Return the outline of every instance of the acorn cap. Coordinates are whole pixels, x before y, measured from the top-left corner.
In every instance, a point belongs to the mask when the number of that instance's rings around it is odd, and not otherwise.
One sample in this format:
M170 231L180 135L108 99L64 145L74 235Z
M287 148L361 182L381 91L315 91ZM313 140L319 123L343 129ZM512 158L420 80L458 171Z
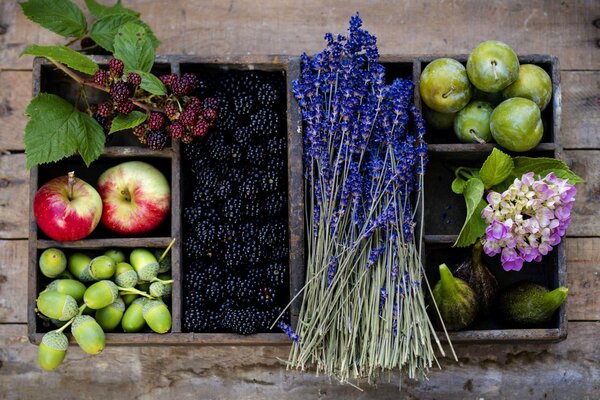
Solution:
M77 315L79 310L76 300L72 296L55 291L51 291L46 289L40 293L36 301L36 304L39 312L50 318L57 319L63 321L67 321Z
M56 331L51 331L46 333L42 338L42 343L48 347L54 350L62 351L66 351L68 348L68 339L64 333L54 330Z
M125 271L121 273L115 277L115 281L118 286L125 288L131 288L135 287L138 281L138 275L132 268L131 270Z
M125 304L122 298L119 296L109 307L115 308L117 310L121 312L124 312L126 307L125 308Z
M98 280L91 274L90 264L88 264L80 273L78 279L83 282L93 282Z
M87 322L94 321L95 321L94 318L88 315L79 315L77 316L76 316L73 322L71 327L71 331L72 331L76 330L79 326Z

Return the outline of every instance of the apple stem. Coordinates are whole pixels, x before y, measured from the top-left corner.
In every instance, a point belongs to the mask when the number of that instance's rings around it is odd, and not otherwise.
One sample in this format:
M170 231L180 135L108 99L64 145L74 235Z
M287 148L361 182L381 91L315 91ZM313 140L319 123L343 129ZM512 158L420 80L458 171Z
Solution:
M68 180L67 184L68 190L68 196L69 200L73 200L73 190L75 182L75 178L74 171L70 171L69 173L68 171Z
M445 100L448 96L450 96L451 93L457 89L452 85L448 91L446 93L442 94L442 96Z
M160 263L166 256L172 247L176 239L177 238L173 238L172 240L161 256L158 261Z
M491 61L492 67L492 68L495 80L497 82L499 79L496 68L497 64L498 63L494 60Z
M131 201L131 196L128 190L126 189L125 189L121 191L121 193L125 198L126 201L129 202Z
M474 129L470 129L469 132L474 140L481 144L486 143L485 140L484 140L478 136L476 131Z

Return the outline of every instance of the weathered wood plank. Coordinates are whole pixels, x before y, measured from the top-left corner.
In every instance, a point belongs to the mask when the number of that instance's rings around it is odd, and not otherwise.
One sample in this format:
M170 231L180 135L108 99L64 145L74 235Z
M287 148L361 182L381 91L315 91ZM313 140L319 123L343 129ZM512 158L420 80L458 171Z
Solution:
M571 236L600 236L600 151L572 150L563 152L564 160L571 168L576 173L584 179L585 183L577 185L578 192L572 213L572 219L567 234Z
M567 315L569 320L600 320L600 299L598 295L600 292L600 238L568 238L566 244L567 268L567 277L569 285L569 297L567 303Z
M26 300L27 296L27 240L0 240L0 323L22 323L26 322L27 304Z
M24 154L5 154L0 156L0 238L4 239L13 238L24 238L28 236L29 200L28 196L29 176L25 167L25 158Z
M600 110L600 71L563 71L561 75L562 105L562 117L561 140L564 148L590 149L600 149Z
M28 118L24 116L25 109L31 98L32 76L31 71L0 71L0 150L4 151L11 150L24 150L23 139L24 128Z
M40 370L35 361L37 348L27 342L25 326L21 325L0 325L0 388L10 388L2 393L4 399L41 398L47 399L94 398L99 394L109 397L145 399L158 398L199 399L262 399L282 396L287 399L395 399L399 397L410 399L520 398L525 399L553 398L568 399L594 399L600 389L600 324L596 322L571 323L570 336L561 343L546 345L466 345L456 347L459 363L447 358L441 360L443 370L432 370L427 381L403 381L402 393L398 392L399 377L393 373L390 383L387 379L376 386L364 386L362 392L347 385L340 385L324 377L317 377L311 372L287 371L277 358L287 358L287 348L249 347L148 347L142 348L108 347L101 355L91 356L74 347L70 350L64 363L57 372L49 373Z
M234 0L226 2L191 2L184 0L172 0L167 8L162 1L130 0L123 3L140 12L162 42L159 52L165 54L198 54L209 55L254 54L298 54L317 51L323 47L323 35L326 31L341 32L346 30L349 16L359 10L362 14L366 28L377 35L381 54L410 54L467 53L480 41L490 38L506 41L520 53L552 53L559 58L563 69L596 69L600 63L600 53L597 48L598 30L591 22L598 17L600 5L594 0L575 0L567 1L537 0L524 3L515 0L484 4L476 0L455 2L419 1L390 2L383 0L369 2L367 6L357 1L336 0L327 2L326 8L320 0L295 1L291 0L261 2L261 7L251 0ZM8 0L0 4L0 23L6 26L6 33L0 36L0 69L30 69L31 58L17 56L28 43L49 44L65 43L64 39L40 29L25 18L14 0Z

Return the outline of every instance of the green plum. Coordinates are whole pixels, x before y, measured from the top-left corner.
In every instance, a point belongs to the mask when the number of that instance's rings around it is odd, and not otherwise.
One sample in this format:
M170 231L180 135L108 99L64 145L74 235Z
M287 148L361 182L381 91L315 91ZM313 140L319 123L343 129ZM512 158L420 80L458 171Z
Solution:
M540 110L536 103L528 99L516 97L506 100L496 107L492 113L490 120L490 127L494 140L500 145L509 151L522 152L530 150L537 146L541 140L543 135L543 127Z
M551 100L552 94L552 82L550 76L539 66L531 64L525 64L520 66L518 79L502 91L502 96L506 99L514 97L522 97L533 101L539 106L540 110L544 110Z
M43 370L50 371L54 370L64 361L68 347L68 338L62 332L56 331L50 331L44 335L38 349L37 358L38 363Z
M472 51L468 58L466 69L470 82L477 88L485 92L496 92L500 91L512 83L517 79L519 72L519 62L516 53L506 44L502 42L494 40L490 40L481 43Z
M479 100L484 101L490 103L494 107L501 103L504 99L501 92L495 92L491 93L482 91L474 87L473 96L473 100Z
M420 91L421 97L427 106L435 111L443 113L453 113L458 111L468 104L472 95L472 87L470 83L464 66L459 62L453 59L447 58L439 58L428 64L422 72L420 79Z
M452 128L454 120L456 113L441 113L433 110L426 106L424 106L423 111L423 117L429 126L437 130L448 130Z
M466 106L465 108L458 112L454 122L454 131L460 142L467 143L483 143L492 141L492 137L490 129L490 119L493 109L490 103L476 100Z
M67 259L64 253L59 249L53 248L49 248L42 252L39 258L39 264L40 270L44 276L51 278L55 278L61 274L66 270L67 264Z

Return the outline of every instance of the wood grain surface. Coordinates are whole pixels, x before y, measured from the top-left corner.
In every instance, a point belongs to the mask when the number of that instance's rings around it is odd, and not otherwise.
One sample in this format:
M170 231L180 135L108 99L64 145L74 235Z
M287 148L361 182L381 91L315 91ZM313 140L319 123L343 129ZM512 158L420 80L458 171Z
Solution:
M35 362L37 348L28 342L26 321L27 263L28 174L25 169L22 139L26 119L22 116L31 94L31 57L17 57L29 43L60 44L64 40L33 25L22 14L16 0L0 0L0 399L90 399L102 397L137 399L262 399L276 397L290 399L600 399L600 207L600 2L596 0L547 0L487 2L476 1L428 1L264 0L193 1L123 0L124 5L139 10L162 42L159 53L221 56L314 53L323 47L323 33L345 31L349 15L360 10L367 29L377 35L381 54L403 55L468 53L478 42L491 38L505 41L521 54L552 54L559 57L562 83L562 139L565 161L587 181L580 186L566 245L569 294L567 305L570 332L566 340L557 344L519 345L457 345L458 363L448 359L441 360L443 370L430 372L429 381L402 381L402 392L398 392L399 378L396 374L375 386L363 386L363 391L306 373L287 371L279 359L286 359L287 347L176 347L108 347L101 355L90 357L73 346L64 365L57 372L43 373Z

